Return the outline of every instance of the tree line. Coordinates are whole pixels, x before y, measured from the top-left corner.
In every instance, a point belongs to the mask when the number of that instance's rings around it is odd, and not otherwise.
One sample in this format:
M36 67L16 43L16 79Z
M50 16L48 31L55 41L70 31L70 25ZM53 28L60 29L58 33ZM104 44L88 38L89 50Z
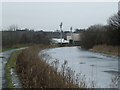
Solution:
M99 25L101 24L93 25L91 26L86 29L84 29L82 30L82 34L80 38L81 39L80 46L85 49L89 49L96 45L102 44L111 45L115 46L120 45L120 35L119 37L120 33L120 12L119 10L117 14L115 14L109 18L107 22L109 23L106 25ZM42 31L38 31L30 30L26 28L22 30L18 29L17 25L11 25L8 30L3 30L2 33L2 45L3 49L5 47L11 47L18 44L50 44L51 37L52 38L60 38L60 32L45 32L41 30ZM67 31L65 32L63 32L63 37L66 38L66 34L71 32ZM79 33L79 28L77 31L77 28L75 32Z
M113 16L110 17L107 21L108 24L106 25L101 25L99 24L90 26L90 27L83 31L85 32L82 33L81 40L81 44L80 42L81 47L85 49L89 49L96 45L103 44L109 45L116 46L120 45L120 35L119 37L120 33L120 11L118 11L118 13L113 15Z
M5 48L9 48L10 46L10 48L14 46L14 45L27 44L49 44L50 40L50 39L49 35L42 31L37 31L25 29L23 30L15 29L17 30L13 29L11 29L7 31L2 31L2 47Z

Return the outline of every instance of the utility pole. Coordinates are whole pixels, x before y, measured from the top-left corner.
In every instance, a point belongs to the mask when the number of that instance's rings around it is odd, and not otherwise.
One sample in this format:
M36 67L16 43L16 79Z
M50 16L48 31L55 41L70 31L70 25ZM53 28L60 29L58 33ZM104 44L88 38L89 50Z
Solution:
M63 23L61 22L60 26L61 34L60 36L61 40L61 47L62 45L62 27Z

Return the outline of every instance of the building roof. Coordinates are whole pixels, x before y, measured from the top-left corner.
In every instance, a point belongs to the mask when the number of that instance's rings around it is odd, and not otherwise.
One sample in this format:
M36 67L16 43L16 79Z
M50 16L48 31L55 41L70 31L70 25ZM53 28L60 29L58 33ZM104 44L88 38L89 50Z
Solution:
M63 39L65 38L59 39L61 38L52 38L52 42L55 43L62 43L60 42L65 43L69 43L69 41L65 40Z

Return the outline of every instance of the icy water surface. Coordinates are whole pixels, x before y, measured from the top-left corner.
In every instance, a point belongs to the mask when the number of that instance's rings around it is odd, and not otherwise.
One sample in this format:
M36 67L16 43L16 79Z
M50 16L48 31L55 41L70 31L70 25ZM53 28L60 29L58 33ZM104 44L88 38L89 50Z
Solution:
M44 50L44 54L45 53L50 57L49 59L49 63L57 59L58 61L59 59L59 67L63 64L64 60L67 60L68 62L68 66L74 70L76 74L77 73L82 73L84 76L85 74L86 80L88 87L92 87L90 85L91 81L94 81L96 84L95 88L109 88L113 86L111 86L112 82L112 78L116 75L118 75L118 57L112 56L107 56L103 54L98 53L94 53L89 51L82 50L81 48L73 47L63 47L59 48L56 48L52 49Z

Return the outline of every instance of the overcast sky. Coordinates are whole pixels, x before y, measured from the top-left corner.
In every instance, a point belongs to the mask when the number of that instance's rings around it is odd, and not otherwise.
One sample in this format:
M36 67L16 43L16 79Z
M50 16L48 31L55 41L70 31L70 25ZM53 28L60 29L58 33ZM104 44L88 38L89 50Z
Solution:
M3 29L5 29L9 27L10 25L14 24L18 25L19 28L28 28L38 30L54 30L59 29L59 26L60 22L63 22L63 30L69 30L70 27L73 26L73 28L86 28L94 24L107 24L107 19L118 11L118 3L116 2L76 2L78 3L66 2L61 3L59 2L43 2L45 3L39 2L13 2L7 3L9 2L6 2L2 3L2 23Z

